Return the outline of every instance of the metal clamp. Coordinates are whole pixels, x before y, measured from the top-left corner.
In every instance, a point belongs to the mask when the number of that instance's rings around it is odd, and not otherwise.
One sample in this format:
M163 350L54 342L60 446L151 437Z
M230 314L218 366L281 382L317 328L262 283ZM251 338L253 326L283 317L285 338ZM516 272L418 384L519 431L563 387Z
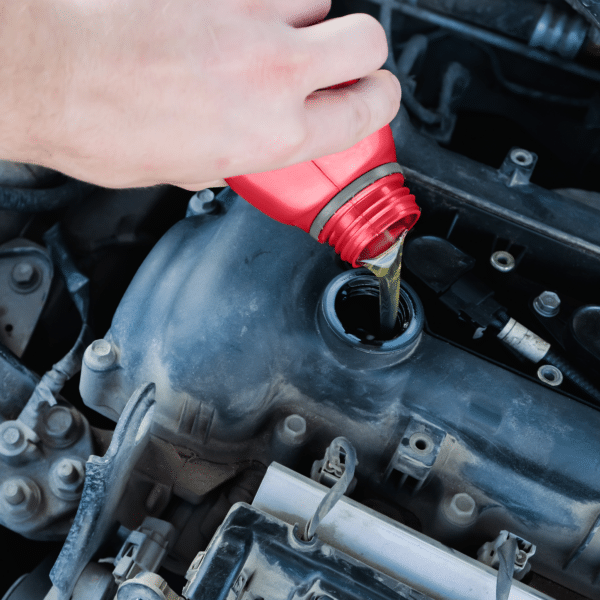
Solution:
M311 541L320 523L343 495L345 494L353 480L356 466L358 463L355 450L351 443L344 437L339 437L334 439L328 448L325 455L325 465L329 465L328 457L337 457L337 462L335 471L341 472L338 480L322 499L313 515L307 522L302 538L305 541ZM341 460L342 456L340 449L345 453L344 461L343 465Z

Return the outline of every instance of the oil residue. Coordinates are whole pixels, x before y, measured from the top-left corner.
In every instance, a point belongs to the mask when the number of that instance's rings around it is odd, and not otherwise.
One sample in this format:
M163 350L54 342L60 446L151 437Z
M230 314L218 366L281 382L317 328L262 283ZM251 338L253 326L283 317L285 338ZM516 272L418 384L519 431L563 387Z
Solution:
M393 245L384 252L372 259L364 260L360 264L368 269L378 278L379 286L380 338L384 340L393 338L397 320L400 300L401 278L401 270L404 240L409 230L405 230Z

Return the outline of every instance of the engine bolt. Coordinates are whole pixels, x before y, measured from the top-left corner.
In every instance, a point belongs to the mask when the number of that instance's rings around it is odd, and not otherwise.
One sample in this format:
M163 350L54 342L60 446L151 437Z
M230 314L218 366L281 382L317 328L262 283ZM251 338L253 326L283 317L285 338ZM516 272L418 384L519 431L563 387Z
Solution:
M215 199L214 191L213 193L211 189L203 189L205 190L198 191L189 201L186 213L186 217L196 216L210 214L215 214L219 209L219 203Z
M545 291L534 299L533 304L534 310L540 315L544 317L553 317L557 315L560 309L561 302L559 297L555 292Z
M23 434L19 428L14 426L9 426L3 431L2 438L4 443L9 447L13 448L19 445L23 438Z
M25 434L18 421L6 421L0 424L0 455L3 459L8 461L12 464L16 464L22 461L26 452L30 446Z
M116 360L116 354L111 343L103 338L95 341L86 349L84 357L85 364L92 370L105 370L112 366Z
M35 276L35 268L31 263L26 261L22 261L15 265L12 271L12 276L14 283L20 286L27 286L32 283Z
M58 406L50 410L45 419L45 424L47 432L53 437L62 437L66 435L73 424L74 419L70 410L66 407Z
M2 494L5 500L11 505L16 506L23 503L25 500L26 496L24 488L22 482L13 479L5 482L2 487Z
M78 480L79 474L73 462L69 458L61 460L56 469L57 474L63 482L68 483L73 483Z
M519 566L523 566L527 560L527 555L523 550L519 550L517 554L515 559L515 563Z
M31 479L24 477L15 477L4 481L0 489L0 511L7 518L16 522L28 520L37 512L41 502L41 491L37 484Z
M81 418L66 406L55 405L45 414L43 419L44 429L42 436L47 444L55 448L65 448L72 445L80 436L82 428L82 423Z
M51 491L58 497L68 501L73 501L78 499L81 495L85 473L82 461L74 458L62 458L52 466L49 479Z

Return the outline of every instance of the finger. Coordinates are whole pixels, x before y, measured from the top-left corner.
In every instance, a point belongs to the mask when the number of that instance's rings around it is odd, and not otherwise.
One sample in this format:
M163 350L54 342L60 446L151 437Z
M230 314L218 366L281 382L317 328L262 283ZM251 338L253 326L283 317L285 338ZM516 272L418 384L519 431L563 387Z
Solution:
M308 131L307 140L300 153L299 162L313 159L345 150L390 122L399 110L401 93L398 79L388 71L380 70L352 85L341 89L319 91L312 94L305 100L305 114Z
M353 14L320 23L309 27L299 29L294 32L299 39L300 44L309 54L308 68L305 74L307 93L353 79L358 79L374 72L385 63L388 53L388 48L385 32L377 20L367 14Z
M286 23L296 28L304 27L318 23L326 17L331 8L331 0L272 0L272 7L276 10Z

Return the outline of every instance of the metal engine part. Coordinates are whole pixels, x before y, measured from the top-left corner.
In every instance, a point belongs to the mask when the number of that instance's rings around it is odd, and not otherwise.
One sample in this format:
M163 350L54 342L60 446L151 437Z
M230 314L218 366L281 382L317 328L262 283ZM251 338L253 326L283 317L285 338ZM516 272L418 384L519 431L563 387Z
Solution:
M129 392L150 377L157 383L154 435L191 450L202 459L236 462L249 457L266 464L275 459L274 426L291 414L300 415L307 423L306 453L324 449L332 438L343 433L356 447L360 457L356 476L392 500L399 499L422 520L424 532L441 541L493 539L504 528L539 546L532 563L538 572L557 578L554 566L579 548L600 512L600 491L594 461L582 463L580 457L599 444L600 413L592 407L566 401L555 392L420 331L419 309L413 309L409 351L401 339L368 345L343 329L360 326L362 304L350 310L350 323L339 320L337 328L324 318L330 305L340 318L341 289L349 277L360 283L361 271L341 271L327 248L314 245L305 235L272 221L227 191L219 197L227 211L207 221L189 218L175 226L154 249L124 297L103 343L110 346L115 358L105 367L85 358L81 382L81 394L87 405L110 417L119 414ZM559 574L560 582L591 586L598 558L591 548ZM432 515L430 507L443 505L458 492L469 494L476 503L475 516L468 529L443 510ZM358 287L354 301L363 302L369 295ZM203 247L212 249L207 256L196 251ZM403 290L418 302L410 286Z
M368 270L353 268L305 233L267 218L231 191L202 190L193 195L167 186L134 190L104 190L31 165L0 164L0 527L8 554L0 571L2 600L516 600L579 600L600 598L600 187L600 32L593 0L333 0L332 17L363 11L381 20L391 50L385 67L398 75L403 87L403 107L391 123L399 166L423 213L404 248L398 336L379 340L379 284Z

